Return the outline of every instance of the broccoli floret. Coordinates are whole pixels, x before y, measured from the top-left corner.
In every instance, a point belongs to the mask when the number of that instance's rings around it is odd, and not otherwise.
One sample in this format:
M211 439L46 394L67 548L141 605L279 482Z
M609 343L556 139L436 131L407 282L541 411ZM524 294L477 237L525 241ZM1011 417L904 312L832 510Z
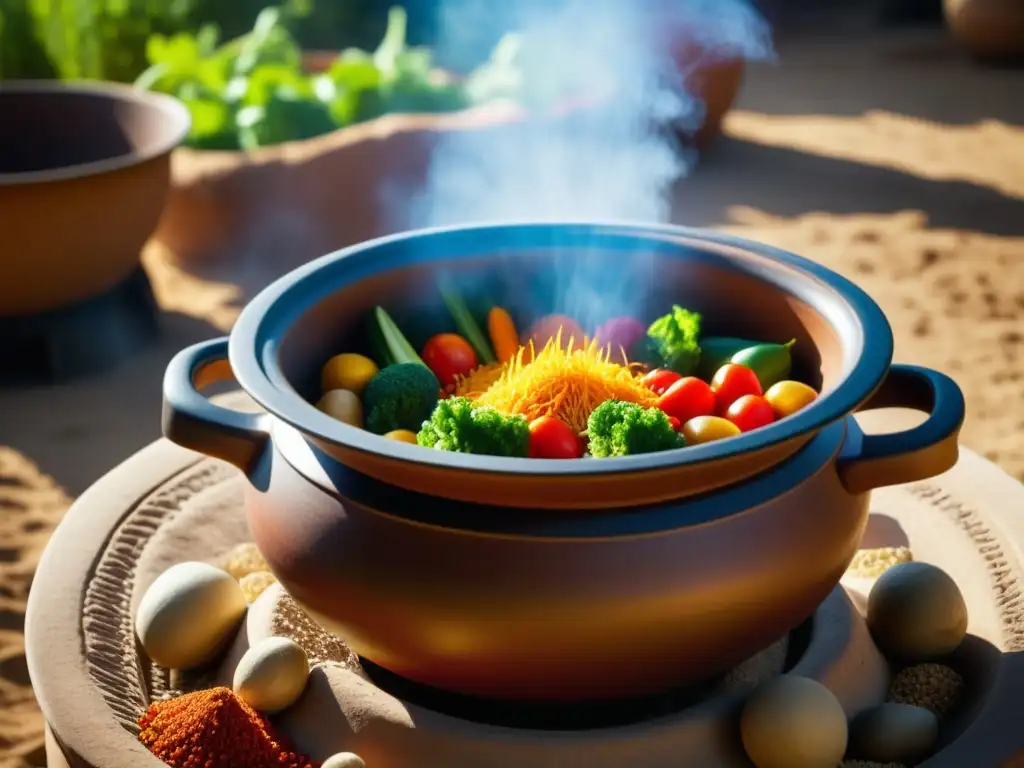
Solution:
M385 367L370 381L363 393L366 429L377 434L381 434L400 429L416 431L430 415L438 401L440 390L440 385L435 375L425 366L419 363L407 362Z
M417 437L419 445L436 449L471 454L513 457L527 457L529 444L529 428L525 417L520 415L506 416L489 407L476 407L472 401L463 397L453 397L439 401L429 420L424 423Z
M692 374L700 360L701 350L698 343L702 319L700 314L675 305L670 313L654 321L649 327L646 335L635 348L639 361L650 362L651 353L656 353L661 365L684 376Z
M592 457L601 458L633 455L674 449L685 446L685 441L673 428L667 415L657 408L646 408L633 403L609 399L597 407L589 416L587 432L589 443L588 449Z

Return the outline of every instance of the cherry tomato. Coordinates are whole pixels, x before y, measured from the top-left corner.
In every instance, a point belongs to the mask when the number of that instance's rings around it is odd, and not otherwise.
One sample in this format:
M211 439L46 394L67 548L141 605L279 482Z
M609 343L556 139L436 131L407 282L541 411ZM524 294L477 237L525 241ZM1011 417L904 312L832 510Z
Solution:
M740 434L740 429L734 424L726 419L715 416L699 416L687 422L683 425L682 433L688 445L695 445L735 436Z
M422 354L423 361L437 377L443 387L448 388L454 386L457 376L465 375L478 366L476 353L467 341L457 334L448 333L434 335L426 344Z
M711 388L715 393L717 401L717 413L724 416L728 409L736 400L745 395L751 395L762 396L762 389L754 370L738 364L728 363L719 368L712 379Z
M542 416L530 423L529 428L530 435L529 448L529 454L530 458L551 459L565 459L580 458L584 455L585 446L581 438L566 424L557 418L549 416Z
M682 426L680 420L674 417L668 417L670 425L674 431L679 432Z
M783 380L770 387L764 396L771 406L777 419L789 416L807 406L818 397L818 393L811 387L801 382L790 380Z
M716 399L715 394L707 383L695 377L685 377L677 381L666 390L657 401L657 407L670 416L676 418L683 424L696 417L709 415L714 413L716 405Z
M659 395L664 394L667 389L682 378L679 374L674 371L667 369L654 369L645 375L642 380L644 385L649 389Z
M755 395L743 395L734 401L729 407L726 413L726 418L738 427L741 432L747 432L771 424L774 420L774 414L771 404L763 397Z

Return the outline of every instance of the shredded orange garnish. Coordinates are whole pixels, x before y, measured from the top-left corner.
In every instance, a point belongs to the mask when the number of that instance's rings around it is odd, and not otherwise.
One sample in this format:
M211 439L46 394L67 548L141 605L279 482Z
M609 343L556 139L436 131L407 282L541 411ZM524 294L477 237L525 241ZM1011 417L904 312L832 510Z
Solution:
M456 384L452 394L462 396L475 400L480 396L493 384L500 379L507 369L510 363L494 363L480 366L464 376L456 376ZM522 354L522 348L518 351Z
M504 365L479 368L458 382L455 394L473 399L482 406L490 406L505 414L522 414L530 421L546 415L560 419L578 433L584 432L591 412L606 400L615 399L650 407L656 404L658 396L644 386L631 368L610 361L608 350L600 348L596 341L590 341L581 349L573 350L573 338L563 347L560 332L534 357L532 345L520 349L515 358Z

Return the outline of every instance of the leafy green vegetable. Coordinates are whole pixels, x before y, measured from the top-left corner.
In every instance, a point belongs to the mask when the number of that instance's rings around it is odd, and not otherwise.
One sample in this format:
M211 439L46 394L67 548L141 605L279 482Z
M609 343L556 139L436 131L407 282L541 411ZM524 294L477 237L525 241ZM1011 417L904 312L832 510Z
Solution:
M316 87L320 99L326 103L333 118L338 125L345 125L371 119L385 112L379 90L382 83L382 76L373 61L372 55L359 49L346 49L334 62L325 73L317 78Z
M519 415L508 417L489 407L476 407L472 401L463 397L453 397L439 401L429 420L424 423L416 438L421 446L441 450L472 454L512 457L527 457L529 445L529 428L525 417Z
M592 457L601 458L624 456L663 451L683 447L686 442L673 428L667 415L657 408L646 408L633 403L609 399L592 411L587 424L588 450Z
M363 393L363 404L366 415L364 424L368 430L377 434L382 434L399 429L416 431L431 414L437 404L440 392L440 385L435 375L424 365L412 361L385 367L370 381Z
M445 280L439 282L439 291L443 301L454 321L458 330L473 348L481 364L491 364L497 361L486 334L481 329L468 306L454 287Z
M3 0L0 4L0 79L31 79L56 77L67 80L92 79L114 81L130 81L146 66L145 49L147 40L152 33L184 28L200 15L197 0Z
M306 98L297 91L281 88L271 95L265 105L247 106L238 112L236 122L239 132L239 143L243 149L252 149L293 140L308 139L333 130L334 124L326 106L317 101Z
M634 359L670 369L684 376L692 374L700 360L701 350L698 343L701 326L701 315L674 304L671 312L657 319L648 327L646 336L634 351ZM658 360L650 360L652 353Z
M195 34L151 35L145 50L150 67L135 80L136 87L172 94L182 100L192 113L193 125L186 143L195 148L248 149L309 138L392 112L441 112L462 109L470 103L463 85L435 66L430 49L406 45L407 15L402 7L391 7L383 40L372 53L355 48L344 50L325 72L311 75L303 70L301 51L285 25L281 7L267 7L259 14L251 32L219 45L217 29L208 25Z
M374 309L370 319L369 335L374 357L379 364L384 367L398 363L412 362L426 367L414 348L384 308L379 306Z

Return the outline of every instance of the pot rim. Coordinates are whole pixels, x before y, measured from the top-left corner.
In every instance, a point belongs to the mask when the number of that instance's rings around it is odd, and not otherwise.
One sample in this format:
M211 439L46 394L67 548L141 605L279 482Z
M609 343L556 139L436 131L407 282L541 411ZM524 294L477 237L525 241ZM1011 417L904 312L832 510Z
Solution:
M856 410L880 386L890 367L893 350L892 331L881 309L863 290L833 271L794 254L734 236L685 227L601 221L478 223L474 224L422 229L379 238L334 252L295 269L265 288L243 309L230 335L228 357L236 380L258 405L323 447L333 445L399 461L451 470L524 476L566 477L638 472L711 462L753 452L814 432ZM290 326L313 305L336 291L340 281L326 278L325 272L345 270L348 285L374 274L433 260L475 259L484 254L518 253L552 247L567 248L577 243L582 247L658 250L662 253L687 251L686 258L732 258L735 267L768 281L821 312L847 341L844 374L834 389L793 415L765 427L724 440L663 452L595 460L569 461L481 456L430 450L386 438L332 419L298 394L287 379L277 360L281 341Z
M0 186L11 186L69 180L111 172L142 164L170 152L184 141L191 128L191 114L181 101L169 95L146 91L127 84L90 80L73 82L27 79L0 82L0 99L6 93L49 94L78 94L110 99L117 102L142 104L162 114L165 120L176 124L162 141L153 141L135 150L109 158L57 168L19 173L0 173Z

